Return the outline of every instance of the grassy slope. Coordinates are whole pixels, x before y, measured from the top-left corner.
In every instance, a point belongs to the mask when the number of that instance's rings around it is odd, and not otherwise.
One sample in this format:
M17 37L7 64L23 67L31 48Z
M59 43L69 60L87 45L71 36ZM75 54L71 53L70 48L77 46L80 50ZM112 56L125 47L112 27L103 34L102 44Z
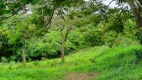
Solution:
M60 58L56 59L41 61L37 61L28 63L26 67L23 67L22 64L19 63L15 64L16 63L7 64L1 63L0 70L0 80L64 80L65 76L69 73L74 72L84 72L99 73L100 75L100 76L93 78L96 80L141 80L142 78L142 63L141 59L138 58L137 55L142 54L142 47L140 46L131 46L129 47L119 47L110 49L105 47L97 47L86 49L80 51L75 54L71 54L71 55L65 57L66 61L65 60L65 64L62 64Z

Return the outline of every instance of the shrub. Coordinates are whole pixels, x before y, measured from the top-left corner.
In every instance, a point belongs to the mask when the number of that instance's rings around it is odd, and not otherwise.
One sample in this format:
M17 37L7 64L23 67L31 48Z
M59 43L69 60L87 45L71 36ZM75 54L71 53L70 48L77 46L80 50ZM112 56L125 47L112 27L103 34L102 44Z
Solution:
M1 57L1 62L2 62L6 63L7 61L6 57Z

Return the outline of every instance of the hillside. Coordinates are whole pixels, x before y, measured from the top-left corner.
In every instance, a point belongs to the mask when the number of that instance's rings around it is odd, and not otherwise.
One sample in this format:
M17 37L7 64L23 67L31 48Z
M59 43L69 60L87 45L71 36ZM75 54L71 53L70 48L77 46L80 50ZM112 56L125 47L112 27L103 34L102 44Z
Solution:
M142 16L142 0L0 0L0 80L142 80ZM112 4L117 7L111 7Z
M0 80L141 80L142 78L142 46L136 46L122 47L110 48L103 46L101 47L96 47L84 49L80 50L73 54L69 54L68 56L65 56L65 60L66 59L64 64L62 63L61 62L60 58L48 60L46 59L41 60L43 61L36 61L27 63L27 65L25 68L21 63L17 63L11 62L10 64L6 63L1 63L0 70Z

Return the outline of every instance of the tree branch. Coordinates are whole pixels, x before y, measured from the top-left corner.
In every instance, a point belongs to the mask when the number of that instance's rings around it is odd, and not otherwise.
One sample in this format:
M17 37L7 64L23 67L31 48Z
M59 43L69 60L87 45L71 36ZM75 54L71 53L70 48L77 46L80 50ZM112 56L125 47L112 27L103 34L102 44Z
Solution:
M53 12L51 13L50 19L48 20L48 22L45 24L45 28L48 28L49 30L50 26L51 26L51 23L54 15L54 9L53 9ZM49 25L49 26L48 25ZM48 27L47 27L48 26Z
M107 5L110 6L110 4L115 0L113 0Z
M64 41L66 41L69 33L72 27L73 26L69 26L66 31L65 38L64 36Z
M19 7L17 10L13 10L11 14L11 15L3 17L2 18L1 20L0 18L0 22L9 18L10 18L15 15L21 10L23 9L23 6L27 5L25 4L22 6L19 4L18 3Z

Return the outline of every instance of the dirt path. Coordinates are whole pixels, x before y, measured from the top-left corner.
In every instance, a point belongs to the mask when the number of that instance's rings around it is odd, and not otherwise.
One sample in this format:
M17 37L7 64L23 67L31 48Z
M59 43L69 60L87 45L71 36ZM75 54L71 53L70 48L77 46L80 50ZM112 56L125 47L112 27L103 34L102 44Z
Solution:
M92 80L95 76L99 76L98 75L97 73L69 73L65 78L65 80Z

